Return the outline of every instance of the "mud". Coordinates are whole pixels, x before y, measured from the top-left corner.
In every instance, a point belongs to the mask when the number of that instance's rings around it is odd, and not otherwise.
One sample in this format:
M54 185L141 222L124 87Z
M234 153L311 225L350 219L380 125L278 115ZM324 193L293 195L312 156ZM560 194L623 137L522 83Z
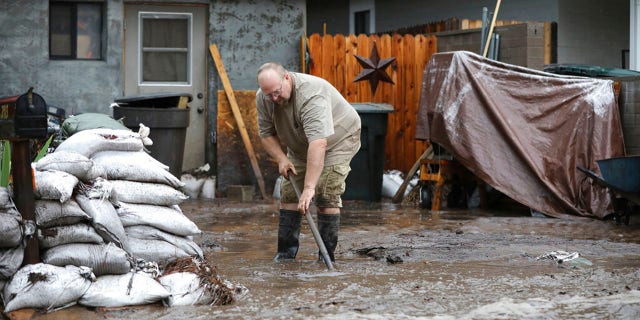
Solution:
M552 218L532 217L528 209L515 207L497 210L446 210L434 212L409 205L394 205L385 201L373 204L347 201L342 215L340 241L336 254L335 271L329 272L319 258L310 228L303 222L300 251L295 262L275 263L272 258L276 248L277 205L273 203L234 203L221 200L195 201L183 203L180 207L205 233L196 239L203 249L208 260L217 266L221 277L249 288L248 294L235 304L221 307L196 306L166 308L158 305L112 310L92 310L74 307L36 318L47 319L209 319L213 317L235 319L556 319L640 319L640 216L632 216L630 225L618 225L612 220L601 221L589 219L561 220ZM544 254L559 250L579 253L581 259L559 263L550 259L536 259Z

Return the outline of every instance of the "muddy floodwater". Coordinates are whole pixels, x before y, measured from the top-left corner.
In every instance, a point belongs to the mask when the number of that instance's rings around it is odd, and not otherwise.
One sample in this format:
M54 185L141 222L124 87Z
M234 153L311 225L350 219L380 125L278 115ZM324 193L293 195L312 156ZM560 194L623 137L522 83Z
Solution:
M394 205L387 202L377 203L345 202L334 271L328 271L324 263L318 261L317 247L304 218L298 257L295 262L277 263L272 261L276 246L278 215L274 203L233 203L222 200L193 200L182 204L181 208L204 232L196 241L204 250L209 261L216 266L221 277L248 288L248 293L234 304L220 307L199 306L166 308L158 305L112 310L90 310L80 307L74 307L37 318L62 319L198 319L226 318L233 319L640 319L640 216L632 216L630 225L618 225L612 220L601 221L589 219L567 220L531 216L530 212L521 208L506 210L446 210L434 212L413 206ZM579 258L560 263L544 256L559 251L578 253Z

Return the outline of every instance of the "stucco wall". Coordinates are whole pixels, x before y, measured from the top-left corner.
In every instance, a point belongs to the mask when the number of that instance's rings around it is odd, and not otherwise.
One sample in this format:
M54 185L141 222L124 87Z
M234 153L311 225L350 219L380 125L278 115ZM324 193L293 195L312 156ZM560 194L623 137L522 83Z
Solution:
M48 1L34 0L21 0L19 1L0 1L0 84L0 96L8 96L24 93L32 85L35 91L41 95L49 105L53 105L66 109L67 114L86 112L102 112L107 113L109 105L115 96L121 95L122 3L118 1L108 1L106 7L108 17L105 22L107 30L107 42L104 61L87 61L79 60L71 61L49 60L48 47Z
M572 63L591 64L609 67L622 68L622 59L621 50L629 48L629 17L630 11L629 0L612 0L608 1L590 0L561 0L559 4L558 33L558 63Z

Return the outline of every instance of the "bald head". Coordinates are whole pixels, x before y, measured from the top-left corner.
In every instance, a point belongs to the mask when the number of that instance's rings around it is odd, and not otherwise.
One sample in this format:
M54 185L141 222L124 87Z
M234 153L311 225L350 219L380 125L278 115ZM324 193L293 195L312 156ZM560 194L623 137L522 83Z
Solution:
M283 104L287 102L291 93L291 87L289 84L289 79L290 77L284 67L278 63L274 62L268 62L259 67L257 74L257 81L263 95L269 100L277 104Z

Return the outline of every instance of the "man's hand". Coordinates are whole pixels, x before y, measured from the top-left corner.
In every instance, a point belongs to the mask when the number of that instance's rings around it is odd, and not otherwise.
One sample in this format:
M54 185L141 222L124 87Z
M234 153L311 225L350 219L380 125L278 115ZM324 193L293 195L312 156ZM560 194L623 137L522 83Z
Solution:
M315 190L311 188L304 188L302 192L299 200L297 210L301 212L302 213L306 213L312 201L315 194Z
M287 179L289 179L289 171L290 171L295 175L297 175L297 171L296 171L294 166L291 161L289 161L285 156L282 161L278 163L278 170L281 175Z

